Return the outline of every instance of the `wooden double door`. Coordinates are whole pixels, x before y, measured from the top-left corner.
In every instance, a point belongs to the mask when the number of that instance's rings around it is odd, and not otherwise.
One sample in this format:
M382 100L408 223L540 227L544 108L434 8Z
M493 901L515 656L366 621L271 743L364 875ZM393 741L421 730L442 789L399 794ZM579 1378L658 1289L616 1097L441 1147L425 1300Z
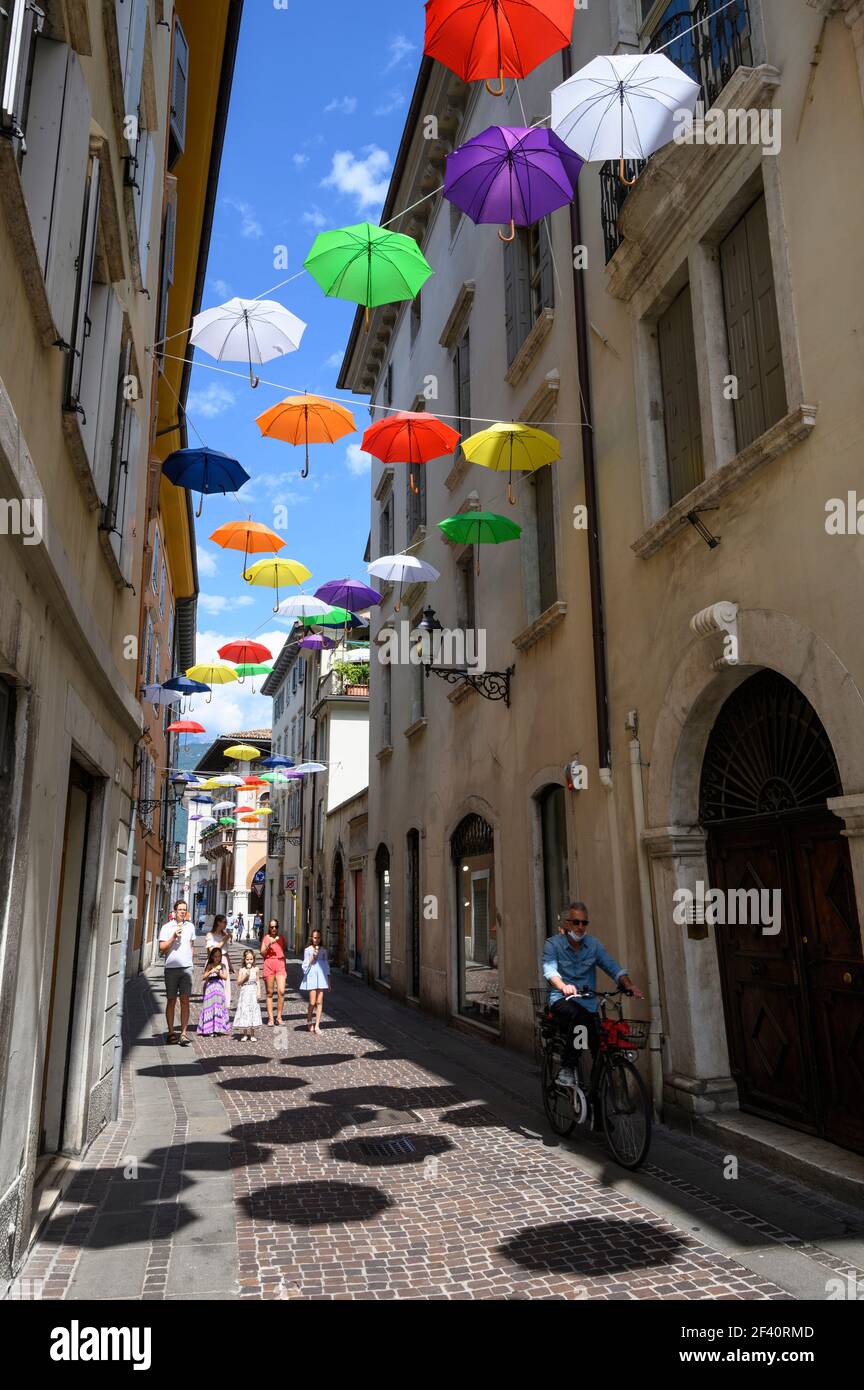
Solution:
M762 924L719 923L714 927L718 948L730 1057L742 1109L810 1132L864 1154L864 962L848 846L841 834L841 823L825 808L708 825L708 852L712 887L728 890L780 890L780 931L769 935Z

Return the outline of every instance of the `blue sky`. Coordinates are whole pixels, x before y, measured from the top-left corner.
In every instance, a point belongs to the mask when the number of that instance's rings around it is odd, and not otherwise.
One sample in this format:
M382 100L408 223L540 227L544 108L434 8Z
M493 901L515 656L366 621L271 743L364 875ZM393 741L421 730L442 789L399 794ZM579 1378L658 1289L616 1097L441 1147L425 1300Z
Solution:
M307 0L246 0L225 145L203 305L207 309L235 295L253 299L299 269L318 230L365 220L378 221L422 51L424 10L419 0L375 0L374 6L343 0L314 4ZM287 507L284 556L303 561L313 573L307 589L336 576L366 577L363 555L369 528L369 476L358 446L369 419L364 399L356 397L357 434L335 445L313 448L310 479L302 481L303 450L261 437L254 417L281 398L281 392L262 383L253 393L239 363L222 364L239 376L223 375L202 365L213 360L197 353L188 403L189 418L206 443L239 459L252 479L234 499L208 498L197 524L200 582L198 660L216 660L215 649L230 639L254 634L276 654L287 632L272 621L273 590L249 587L241 578L242 554L218 548L207 539L218 524L249 515L272 526L276 506ZM308 324L299 352L260 368L260 376L285 386L333 395L355 306L325 297L307 274L271 295ZM209 733L270 725L271 701L253 696L248 682L216 690L205 721ZM289 268L273 265L283 247Z

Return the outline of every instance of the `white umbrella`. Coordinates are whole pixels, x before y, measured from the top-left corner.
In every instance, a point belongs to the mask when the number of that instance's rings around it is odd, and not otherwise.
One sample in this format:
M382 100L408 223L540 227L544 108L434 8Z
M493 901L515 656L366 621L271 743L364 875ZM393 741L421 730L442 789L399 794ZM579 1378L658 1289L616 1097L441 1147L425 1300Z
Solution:
M312 595L299 594L287 597L280 603L277 610L280 614L297 619L319 616L331 611L332 605Z
M328 771L326 765L318 762L306 762L297 765L293 770L295 773L308 774Z
M225 787L244 786L244 778L231 774L224 774L213 779L216 786Z
M215 803L212 808L215 811L233 808L235 803L229 800L225 800Z
M252 371L252 363L261 364L299 349L306 324L274 300L246 300L235 297L226 303L200 313L193 319L190 342L220 361L248 361L252 387L259 385Z
M401 604L402 585L406 582L431 582L439 578L439 572L434 567L415 556L405 553L383 556L367 564L369 574L386 582L400 584L399 599L394 610L399 611Z
M151 684L144 687L143 694L144 699L155 705L170 705L178 702L183 698L180 692L164 689L160 684Z
M699 85L661 53L600 55L551 92L551 129L586 161L620 160L619 176L624 183L624 159L644 159L674 137L676 113L686 110L692 114L700 91Z

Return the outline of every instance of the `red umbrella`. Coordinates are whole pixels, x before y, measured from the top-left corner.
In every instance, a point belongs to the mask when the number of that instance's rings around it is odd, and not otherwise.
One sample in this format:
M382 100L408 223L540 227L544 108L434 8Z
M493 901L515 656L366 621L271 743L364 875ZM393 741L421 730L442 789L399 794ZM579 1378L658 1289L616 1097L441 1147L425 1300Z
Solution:
M192 720L180 720L172 723L168 726L166 732L177 733L201 733L206 732L205 727L201 724Z
M247 813L255 814L255 807L244 805L234 807L234 814Z
M217 651L221 659L240 664L257 664L272 659L272 654L268 648L262 644L250 641L242 641L229 642Z
M253 775L244 777L244 785L249 788L255 788L260 787L265 788L269 785L262 779Z
M477 0L466 4L464 0L427 0L424 53L445 65L466 81L487 79L487 89L494 95L504 95L504 76L522 78L555 52L570 44L573 21L574 0ZM493 89L489 80L498 77L499 86Z
M409 464L409 485L415 494L418 490L413 478L413 467L453 452L458 445L461 437L457 431L433 415L422 412L397 412L370 426L365 432L361 449L387 464L404 463Z

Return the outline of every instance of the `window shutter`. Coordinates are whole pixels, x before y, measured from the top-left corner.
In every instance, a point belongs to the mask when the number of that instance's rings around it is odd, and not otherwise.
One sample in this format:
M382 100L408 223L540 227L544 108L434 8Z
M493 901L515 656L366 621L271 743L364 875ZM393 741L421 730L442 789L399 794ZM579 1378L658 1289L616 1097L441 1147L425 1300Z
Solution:
M540 613L544 612L558 600L557 583L552 467L547 466L536 471L533 479L535 506L540 606Z
M471 434L471 388L470 365L470 340L469 333L467 329L457 350L457 373L458 411L460 419L460 432L464 438Z
M115 522L116 534L111 536L111 543L127 581L131 579L131 565L132 551L131 546L127 544L135 518L137 479L139 455L141 440L141 426L137 412L127 402L125 411L127 426L125 433L125 453L121 461L120 492Z
M531 301L530 270L527 236L521 229L514 240L504 245L505 265L505 320L508 360L508 365L512 364L533 324Z
M175 18L170 121L171 134L175 143L177 155L182 154L185 144L188 93L189 47L179 20Z
M120 359L120 367L116 384L114 406L114 416L111 440L110 461L110 472L107 496L103 513L103 526L110 531L114 531L120 499L122 462L125 456L127 444L129 405L124 396L124 379L130 372L132 347L131 341L126 343Z
M125 74L128 48L131 29L132 15L135 0L115 0L115 13L117 29L121 71Z
M539 227L539 260L541 308L554 308L555 301L554 282L554 266L552 258L548 218Z
M136 152L137 163L133 195L138 242L138 254L142 287L147 287L153 200L157 163L155 152L155 142L151 132L140 129Z
M80 243L74 299L74 307L68 377L67 408L75 408L81 402L84 359L86 340L91 334L93 326L90 316L92 287L98 225L100 198L100 160L94 156L91 161L90 175L87 186L84 213L79 233Z
M137 114L141 92L147 25L147 0L124 0L122 8L131 10L129 21L128 40L125 51L121 48L121 58L123 62L124 82L124 111L127 116Z
M658 332L670 497L670 504L674 504L702 481L704 474L697 376L696 372L690 288L688 284L658 322Z
M84 348L79 401L84 412L81 421L81 432L100 502L104 505L110 490L112 443L117 394L117 366L120 356L123 317L118 298L110 286L94 285L91 292L90 314L91 326Z
M169 291L174 279L174 257L177 205L177 191L176 180L170 179L167 187L162 247L162 261L160 285L160 302L157 332L157 342L162 344L167 335Z
M518 238L504 245L505 330L508 364L512 363L518 351L518 314L516 292L517 247Z
M721 244L721 265L731 368L738 380L738 399L734 401L737 446L742 450L786 412L786 399L764 198L760 198Z
M6 0L0 15L0 79L2 83L2 96L0 100L0 127L19 135L23 133L24 110L30 54L35 34L42 27L42 18L26 0Z

